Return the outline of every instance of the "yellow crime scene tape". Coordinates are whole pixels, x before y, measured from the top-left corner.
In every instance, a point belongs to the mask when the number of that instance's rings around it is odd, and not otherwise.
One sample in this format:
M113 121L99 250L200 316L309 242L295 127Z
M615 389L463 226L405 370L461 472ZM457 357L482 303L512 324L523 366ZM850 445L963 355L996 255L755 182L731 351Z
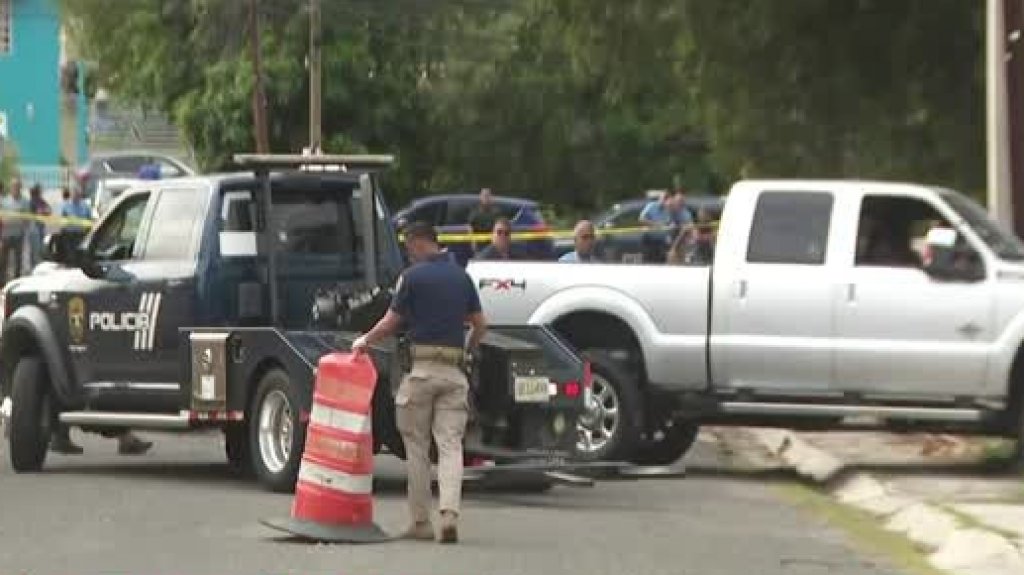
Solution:
M63 226L76 226L84 228L91 228L95 223L92 219L84 218L51 215L47 216L22 212L0 211L0 220L19 219ZM511 240L564 239L570 239L574 237L574 230L531 230L512 232ZM491 232L457 232L438 234L439 242L448 243L490 242ZM660 231L664 229L639 226L625 227L596 230L596 235L600 237L621 235L652 231ZM699 231L715 231L720 223L716 221L703 224L695 224L691 226ZM404 235L399 233L399 240L404 242Z
M58 224L62 226L68 226L73 225L86 228L91 227L94 223L93 219L52 215L47 216L22 212L16 212L0 210L0 223L6 220L17 219L40 222L50 224Z
M562 239L570 239L574 237L574 230L533 230L529 231L518 231L511 234L511 240ZM463 232L461 233L444 233L438 234L438 241L444 243L490 242L491 238L491 232ZM622 235L644 232L655 232L663 229L640 226L627 227L596 230L596 235L600 237ZM716 231L719 222L710 222L705 224L696 224L692 227L701 231ZM404 235L399 234L400 241L404 241Z

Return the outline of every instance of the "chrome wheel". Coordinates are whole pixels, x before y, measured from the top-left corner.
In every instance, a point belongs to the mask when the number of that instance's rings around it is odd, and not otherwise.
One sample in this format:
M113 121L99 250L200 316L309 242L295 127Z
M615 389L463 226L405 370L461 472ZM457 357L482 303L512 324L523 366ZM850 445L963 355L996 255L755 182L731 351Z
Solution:
M608 380L595 373L592 378L592 392L587 400L584 411L579 420L577 450L582 453L589 454L601 451L612 439L618 431L620 419L620 400L614 388Z
M287 464L291 452L294 429L292 415L292 408L287 397L282 390L272 390L264 398L259 413L258 441L261 458L268 471L275 473L281 472Z

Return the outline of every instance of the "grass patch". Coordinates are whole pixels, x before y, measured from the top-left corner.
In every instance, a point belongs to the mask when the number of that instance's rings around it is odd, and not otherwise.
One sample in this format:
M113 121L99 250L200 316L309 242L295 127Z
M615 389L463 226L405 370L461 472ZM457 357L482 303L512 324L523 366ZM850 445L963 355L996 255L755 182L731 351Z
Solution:
M982 453L982 459L985 464L995 466L1005 465L1011 462L1015 455L1015 442L1008 440L993 440L985 443Z
M935 568L930 564L922 551L912 542L900 534L887 531L883 528L878 519L864 511L846 506L807 486L787 484L778 486L779 490L785 498L810 514L824 519L849 535L855 546L871 555L888 559L892 567L900 573L911 575L949 575L949 573Z
M997 534L1013 541L1017 539L1018 535L1014 532L989 525L982 522L970 515L959 511L954 508L946 506L942 506L943 511L947 512L955 518L962 528L972 528Z

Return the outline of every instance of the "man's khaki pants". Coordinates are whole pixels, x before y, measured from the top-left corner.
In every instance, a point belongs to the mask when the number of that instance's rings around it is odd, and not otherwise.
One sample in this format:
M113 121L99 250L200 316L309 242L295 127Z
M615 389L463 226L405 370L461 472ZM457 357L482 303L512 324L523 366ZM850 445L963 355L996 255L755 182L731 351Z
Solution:
M430 361L415 360L411 370L403 379L395 398L397 426L405 445L408 474L408 502L413 522L428 522L431 498L431 467L429 456L432 433L438 448L438 478L440 497L440 510L459 513L463 468L463 440L468 414L468 382L463 372L452 365Z

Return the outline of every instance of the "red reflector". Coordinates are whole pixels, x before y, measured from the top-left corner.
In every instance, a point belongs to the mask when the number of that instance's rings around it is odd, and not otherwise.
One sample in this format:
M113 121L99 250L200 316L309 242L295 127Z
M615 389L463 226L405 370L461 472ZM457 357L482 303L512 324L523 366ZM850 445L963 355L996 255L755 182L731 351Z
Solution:
M579 396L581 391L581 387L579 383L575 381L570 381L565 384L564 388L564 392L567 397L574 398Z

